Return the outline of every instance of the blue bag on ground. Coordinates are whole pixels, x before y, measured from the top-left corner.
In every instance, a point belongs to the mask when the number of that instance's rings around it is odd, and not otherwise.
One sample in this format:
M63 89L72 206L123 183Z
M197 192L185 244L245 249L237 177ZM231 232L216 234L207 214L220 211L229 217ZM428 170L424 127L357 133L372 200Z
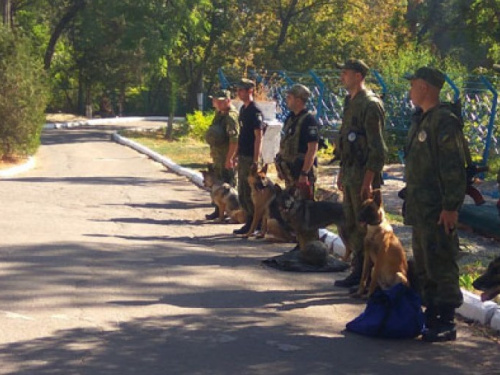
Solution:
M346 325L347 330L356 333L369 336L385 338L414 338L421 334L424 323L424 316L422 310L420 297L416 294L414 290L402 284L398 284L387 290L376 290L368 300L365 311L359 316Z

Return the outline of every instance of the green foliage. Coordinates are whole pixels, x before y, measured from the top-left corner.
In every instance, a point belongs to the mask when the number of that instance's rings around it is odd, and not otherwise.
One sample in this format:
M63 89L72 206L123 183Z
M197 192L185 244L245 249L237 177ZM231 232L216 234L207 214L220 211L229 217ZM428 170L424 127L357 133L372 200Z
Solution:
M190 126L190 131L189 135L194 139L201 141L204 141L205 134L213 120L215 114L214 112L204 113L201 111L196 111L191 114L187 114L186 118L187 122Z
M17 37L10 31L0 25L0 153L0 157L26 156L34 153L39 145L41 132L45 118L44 113L48 97L44 77L43 67L40 59L33 55L29 41L21 37Z

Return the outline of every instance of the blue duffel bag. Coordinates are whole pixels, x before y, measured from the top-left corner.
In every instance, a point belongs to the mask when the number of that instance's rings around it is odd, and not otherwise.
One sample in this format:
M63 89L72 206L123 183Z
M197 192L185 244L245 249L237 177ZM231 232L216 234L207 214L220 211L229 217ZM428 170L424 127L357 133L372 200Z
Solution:
M387 290L376 290L368 300L365 311L360 315L346 325L346 330L368 336L384 338L415 338L421 334L424 324L424 316L421 305L421 300L414 290L402 284L398 284Z

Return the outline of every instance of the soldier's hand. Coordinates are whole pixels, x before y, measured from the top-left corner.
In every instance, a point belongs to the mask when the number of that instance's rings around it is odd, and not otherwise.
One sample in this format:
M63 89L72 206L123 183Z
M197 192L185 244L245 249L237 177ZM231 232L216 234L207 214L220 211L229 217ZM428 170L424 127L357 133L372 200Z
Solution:
M443 225L444 226L444 230L447 235L451 233L456 227L457 222L458 224L458 211L450 211L442 210L440 214L439 219L437 224L439 225Z

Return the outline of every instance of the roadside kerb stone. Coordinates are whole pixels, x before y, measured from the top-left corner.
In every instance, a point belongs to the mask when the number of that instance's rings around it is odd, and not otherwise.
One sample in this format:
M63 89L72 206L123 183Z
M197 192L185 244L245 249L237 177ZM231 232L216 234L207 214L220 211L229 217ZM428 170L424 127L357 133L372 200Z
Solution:
M27 161L25 163L18 165L14 167L3 170L0 170L0 178L10 177L18 174L23 173L35 167L35 158L33 157L29 157Z

